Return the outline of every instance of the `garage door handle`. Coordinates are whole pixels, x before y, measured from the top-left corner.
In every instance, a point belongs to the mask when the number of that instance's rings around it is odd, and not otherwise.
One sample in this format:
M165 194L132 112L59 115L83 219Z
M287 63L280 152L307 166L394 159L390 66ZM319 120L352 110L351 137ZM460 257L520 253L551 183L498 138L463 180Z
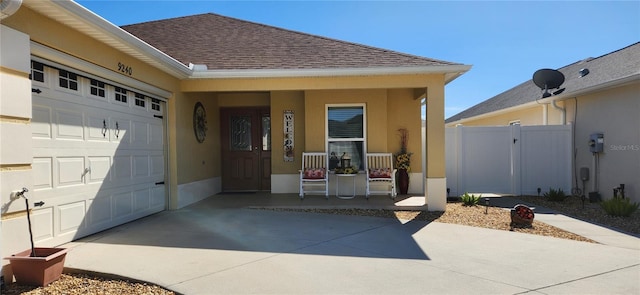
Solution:
M117 139L118 137L119 139L119 135L120 131L119 128L119 124L116 120L115 128L116 127L115 135Z
M159 182L156 182L155 185L163 185L166 183L163 181Z
M107 129L106 120L103 119L103 126L102 130L103 138L106 138Z

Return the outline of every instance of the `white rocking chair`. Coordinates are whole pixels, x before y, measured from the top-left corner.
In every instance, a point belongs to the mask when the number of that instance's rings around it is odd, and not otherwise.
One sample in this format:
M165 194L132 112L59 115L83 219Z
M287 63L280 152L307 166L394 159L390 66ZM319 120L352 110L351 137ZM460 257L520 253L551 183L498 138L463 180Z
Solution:
M300 171L300 190L299 195L302 200L305 194L324 194L327 199L329 194L328 175L327 166L327 155L323 152L303 152L302 157L302 168Z
M368 153L366 156L366 198L368 199L371 194L380 194L389 195L394 200L397 194L396 187L396 175L397 169L393 168L394 159L392 153ZM379 189L377 190L372 190L372 185Z

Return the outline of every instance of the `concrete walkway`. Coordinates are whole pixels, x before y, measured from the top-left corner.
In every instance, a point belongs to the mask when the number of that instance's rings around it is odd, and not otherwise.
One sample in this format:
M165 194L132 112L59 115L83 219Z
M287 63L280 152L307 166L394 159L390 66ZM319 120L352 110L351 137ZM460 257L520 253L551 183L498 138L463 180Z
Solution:
M613 231L605 234L596 231L592 236L609 236L606 243L596 244L511 232L432 222L408 221L384 218L332 215L252 209L247 207L325 206L330 207L394 207L394 202L384 197L375 197L370 200L326 200L322 197L308 197L302 202L295 195L277 196L256 194L215 196L180 210L164 212L64 245L73 249L67 255L66 267L114 274L154 283L184 294L518 294L640 294L640 239ZM557 224L589 232L595 229L585 222L557 220ZM406 207L421 205L418 199L399 200ZM537 213L536 218L542 220L546 214ZM550 215L548 221L559 219L557 215Z

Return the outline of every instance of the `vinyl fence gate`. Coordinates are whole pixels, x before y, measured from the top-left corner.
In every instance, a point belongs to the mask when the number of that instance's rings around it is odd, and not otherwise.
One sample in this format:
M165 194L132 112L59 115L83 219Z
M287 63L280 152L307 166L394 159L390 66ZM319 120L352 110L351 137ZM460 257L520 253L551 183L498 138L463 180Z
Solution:
M550 188L561 189L567 194L571 194L573 163L572 152L573 148L572 139L573 125L526 126L514 125L512 126L480 127L472 127L460 126L446 128L445 134L447 187L450 191L448 196L458 196L466 192L473 193L489 193L519 195L537 195L540 187L541 193L548 192Z

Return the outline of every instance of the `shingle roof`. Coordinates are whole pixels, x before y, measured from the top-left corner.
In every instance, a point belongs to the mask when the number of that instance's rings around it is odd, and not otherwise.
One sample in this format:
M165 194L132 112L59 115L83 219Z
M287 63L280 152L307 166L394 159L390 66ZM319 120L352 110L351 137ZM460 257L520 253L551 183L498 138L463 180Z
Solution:
M565 81L560 88L565 88L564 92L558 95L564 95L579 92L582 90L594 87L635 75L640 74L640 42L596 58L588 58L557 69L565 75ZM448 123L524 104L529 103L541 98L542 93L540 88L535 85L531 79L523 83L463 111L445 120ZM589 69L589 74L581 78L579 71L584 68ZM554 89L551 92L558 90Z
M207 65L209 70L279 69L319 69L432 66L457 65L460 64L411 55L363 45L293 31L209 13L123 26L125 30L186 65L190 63Z

